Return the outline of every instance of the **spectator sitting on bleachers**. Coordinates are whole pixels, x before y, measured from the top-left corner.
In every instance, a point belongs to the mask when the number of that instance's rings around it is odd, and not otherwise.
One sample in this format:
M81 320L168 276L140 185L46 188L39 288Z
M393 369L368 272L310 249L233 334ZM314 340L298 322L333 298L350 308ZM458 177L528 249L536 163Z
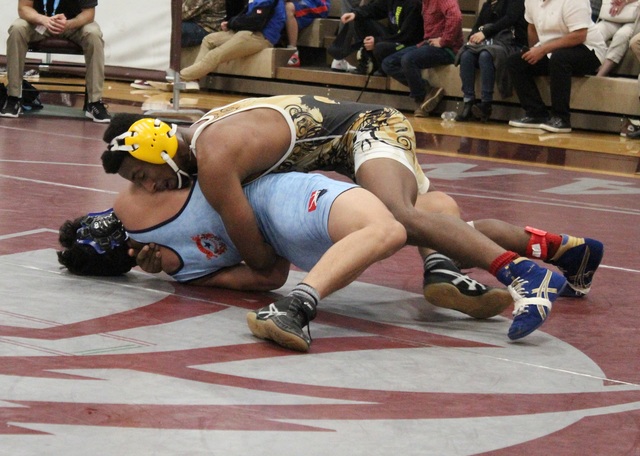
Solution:
M216 69L220 63L249 56L274 46L280 39L285 23L285 8L283 2L279 0L250 0L244 10L240 14L222 22L221 27L223 31L210 34L203 39L198 55L192 65L181 70L180 77L186 81L195 81L205 76Z
M637 120L632 120L627 118L624 123L621 129L620 134L622 136L633 139L640 139L640 122ZM640 61L640 33L638 33L632 37L630 41L630 49L638 61ZM640 99L640 74L638 77L639 95Z
M452 64L458 51L463 46L462 14L457 0L430 0L422 2L422 11L424 27L424 40L416 45L407 47L385 58L381 63L382 71L410 88L410 96L415 102L416 108L413 114L417 117L424 117L436 107L444 95L444 90L439 87L433 87L422 78L422 70L442 65Z
M104 43L101 29L95 21L96 0L73 0L58 2L44 2L44 0L18 0L18 18L10 25L7 41L7 62L8 96L0 111L0 117L18 118L22 112L22 98L23 76L26 56L30 42L38 41L54 36L67 39L81 46L83 50L86 64L86 88L87 94L85 116L98 123L109 123L111 118L102 100L104 84Z
M632 20L630 15L626 20L629 22L620 22L607 19L609 15L604 15L600 12L600 18L596 23L596 27L602 35L605 42L608 43L605 59L597 73L597 76L608 76L611 71L616 68L623 58L629 47L629 42L632 36L639 31L637 30L638 16L638 0L614 0L608 14L613 18L620 16L623 9L632 9L635 13Z
M546 2L535 0L525 0L525 18L528 23L528 33L530 49L521 54L514 54L508 58L507 65L515 91L525 112L525 117L510 121L509 125L522 128L539 128L556 133L571 133L570 112L570 103L572 76L582 76L595 73L602 63L606 50L606 46L600 33L591 19L591 8L588 0L557 0ZM536 84L536 77L549 74L551 98L551 116Z
M334 58L331 64L332 71L345 72L352 72L356 68L348 62L346 58L342 58L338 59ZM368 0L341 0L341 16L347 13L352 11L352 9L358 6L362 6L368 3ZM345 25L341 22L338 29L338 35L340 34L344 26Z
M341 23L346 24L353 21L357 45L361 48L358 52L358 65L354 72L360 74L369 74L380 67L380 63L388 56L408 46L414 45L421 41L423 36L423 24L421 8L421 0L375 0L367 4L356 8L341 16ZM385 24L379 21L386 19Z
M294 51L287 63L288 66L295 67L300 67L300 59L297 44L299 32L310 25L315 18L325 18L329 15L330 0L285 0L286 18L286 24L285 26L287 38L287 47Z
M182 0L182 23L181 46L186 47L199 46L206 35L214 32L221 31L221 24L226 16L226 0Z
M485 122L491 117L494 87L497 83L501 95L506 98L512 95L512 89L506 69L506 61L508 56L521 50L527 43L527 24L524 18L524 0L488 0L483 4L467 41L456 57L456 64L460 64L460 77L462 82L463 102L463 110L456 116L455 121L468 121L474 116ZM481 99L477 100L475 95L476 75L476 69L480 69L481 93Z

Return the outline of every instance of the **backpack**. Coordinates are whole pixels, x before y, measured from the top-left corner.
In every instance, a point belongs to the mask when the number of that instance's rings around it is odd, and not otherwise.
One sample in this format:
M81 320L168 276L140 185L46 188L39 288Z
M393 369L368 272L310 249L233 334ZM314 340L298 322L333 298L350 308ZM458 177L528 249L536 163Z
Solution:
M44 108L39 98L40 93L32 84L25 80L22 80L22 106L25 111L38 110Z

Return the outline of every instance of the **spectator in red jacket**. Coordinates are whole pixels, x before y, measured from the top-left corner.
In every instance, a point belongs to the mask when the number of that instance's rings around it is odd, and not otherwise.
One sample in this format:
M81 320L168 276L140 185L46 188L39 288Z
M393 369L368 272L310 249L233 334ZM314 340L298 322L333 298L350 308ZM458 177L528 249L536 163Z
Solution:
M458 51L463 46L462 16L458 2L454 0L431 0L422 2L422 13L424 25L424 40L416 45L407 47L389 56L382 61L382 71L410 88L410 97L415 101L416 107L414 115L418 117L424 117L436 107L444 95L444 89L437 87L433 87L422 78L422 70L441 65L452 64Z

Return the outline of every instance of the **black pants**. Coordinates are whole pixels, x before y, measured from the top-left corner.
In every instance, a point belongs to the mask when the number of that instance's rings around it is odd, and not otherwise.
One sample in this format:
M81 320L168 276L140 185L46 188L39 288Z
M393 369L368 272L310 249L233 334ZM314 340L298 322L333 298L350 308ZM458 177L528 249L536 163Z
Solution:
M356 18L354 21L354 26L357 46L355 50L359 50L365 37L369 36L373 36L377 44L379 40L391 35L391 33L386 26L376 20L367 18L361 19ZM378 45L376 44L372 53L374 59L376 64L376 68L380 67L381 60L392 52L387 49L386 43L383 43L386 45L378 50Z
M571 77L595 73L601 64L595 53L584 45L580 45L575 47L559 49L552 53L551 58L545 57L535 64L531 65L521 58L521 53L517 53L509 57L507 61L507 67L516 93L528 117L548 117L549 113L540 94L535 82L535 76L549 75L551 99L551 115L559 117L563 120L569 122L570 118Z

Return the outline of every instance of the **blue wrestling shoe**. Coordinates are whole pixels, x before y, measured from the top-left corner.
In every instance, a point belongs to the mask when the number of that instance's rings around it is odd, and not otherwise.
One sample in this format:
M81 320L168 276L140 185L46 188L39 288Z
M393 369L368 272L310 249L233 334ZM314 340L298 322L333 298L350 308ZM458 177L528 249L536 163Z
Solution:
M498 280L508 286L510 292L514 299L514 309L513 313L514 319L507 335L512 340L520 339L528 335L541 326L548 317L552 308L552 304L566 285L566 279L559 274L541 267L532 261L520 256L500 270L497 275Z
M270 340L283 347L298 351L306 352L310 349L311 339L309 331L305 334L303 330L316 315L316 305L297 296L289 295L267 306L247 314L247 323L253 335L261 339Z
M561 296L568 297L584 297L590 290L593 277L602 259L604 248L602 242L588 238L579 238L563 234L561 245L553 258L547 262L556 266L564 275L567 280L568 285L561 294Z

